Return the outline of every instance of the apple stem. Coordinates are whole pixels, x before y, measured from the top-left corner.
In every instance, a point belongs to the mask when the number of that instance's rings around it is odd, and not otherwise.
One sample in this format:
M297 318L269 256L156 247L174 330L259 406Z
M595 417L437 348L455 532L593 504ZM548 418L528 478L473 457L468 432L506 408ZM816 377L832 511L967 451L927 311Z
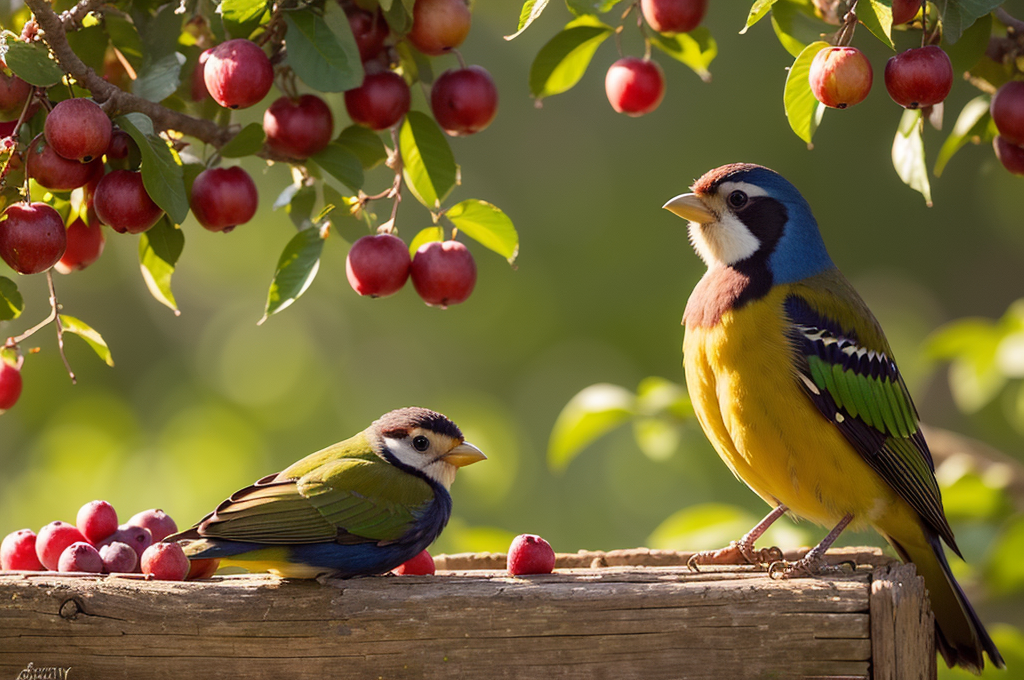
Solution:
M64 351L64 342L63 340L64 328L59 315L58 310L60 306L56 294L53 280L52 269L46 271L47 280L50 296L49 298L52 310L52 317L55 322L57 334L58 346L58 350L71 380L72 384L76 384L77 380Z
M457 48L452 48L450 52L454 53L462 69L466 69L468 67L466 62L461 53Z

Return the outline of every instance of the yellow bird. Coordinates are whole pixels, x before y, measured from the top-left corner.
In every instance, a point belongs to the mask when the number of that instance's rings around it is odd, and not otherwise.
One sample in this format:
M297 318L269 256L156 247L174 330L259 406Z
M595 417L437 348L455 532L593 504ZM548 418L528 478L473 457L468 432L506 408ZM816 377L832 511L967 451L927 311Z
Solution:
M737 477L775 509L731 548L752 563L771 562L777 550L754 550L754 541L786 511L834 529L799 562L770 564L774 576L828 572L823 555L845 527L871 525L924 577L935 615L937 646L947 664L981 672L986 651L995 667L1005 667L1000 654L948 567L942 541L960 555L944 513L931 455L919 427L917 413L879 324L858 294L831 261L809 206L795 187L773 170L750 164L732 164L707 172L684 194L671 199L664 207L689 221L690 241L709 268L692 293L685 310L684 364L687 387L698 419L717 452ZM720 550L696 555L696 564L713 562L724 554Z

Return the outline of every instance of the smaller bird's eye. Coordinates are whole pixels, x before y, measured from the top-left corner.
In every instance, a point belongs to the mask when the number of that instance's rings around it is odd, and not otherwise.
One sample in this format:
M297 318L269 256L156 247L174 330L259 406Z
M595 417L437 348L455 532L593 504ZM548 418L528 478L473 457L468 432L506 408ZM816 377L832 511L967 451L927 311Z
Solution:
M742 191L737 190L730 193L727 199L730 206L736 209L742 208L748 201L748 196Z
M413 438L412 443L416 450L422 452L427 450L430 446L430 442L428 438L422 435L420 435Z

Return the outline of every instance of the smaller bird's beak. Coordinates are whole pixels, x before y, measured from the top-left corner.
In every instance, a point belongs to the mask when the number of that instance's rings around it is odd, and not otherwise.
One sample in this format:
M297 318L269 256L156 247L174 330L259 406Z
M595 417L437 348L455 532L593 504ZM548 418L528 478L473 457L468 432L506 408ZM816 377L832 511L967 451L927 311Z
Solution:
M461 467L484 460L487 458L483 452L473 445L467 442L463 443L455 447L442 457L444 461L456 467Z
M703 224L714 222L717 218L714 213L709 210L697 194L691 193L676 196L663 205L663 208L670 211L686 220Z

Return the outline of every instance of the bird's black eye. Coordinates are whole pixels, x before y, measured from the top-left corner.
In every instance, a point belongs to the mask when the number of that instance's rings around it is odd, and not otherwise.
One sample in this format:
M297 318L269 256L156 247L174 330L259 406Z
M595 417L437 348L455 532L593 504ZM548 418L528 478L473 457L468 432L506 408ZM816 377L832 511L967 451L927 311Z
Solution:
M422 452L427 450L430 446L430 442L428 438L422 435L420 435L413 438L412 443L416 450Z
M729 193L727 200L730 206L735 209L742 208L748 201L748 195L742 191L737 190Z

